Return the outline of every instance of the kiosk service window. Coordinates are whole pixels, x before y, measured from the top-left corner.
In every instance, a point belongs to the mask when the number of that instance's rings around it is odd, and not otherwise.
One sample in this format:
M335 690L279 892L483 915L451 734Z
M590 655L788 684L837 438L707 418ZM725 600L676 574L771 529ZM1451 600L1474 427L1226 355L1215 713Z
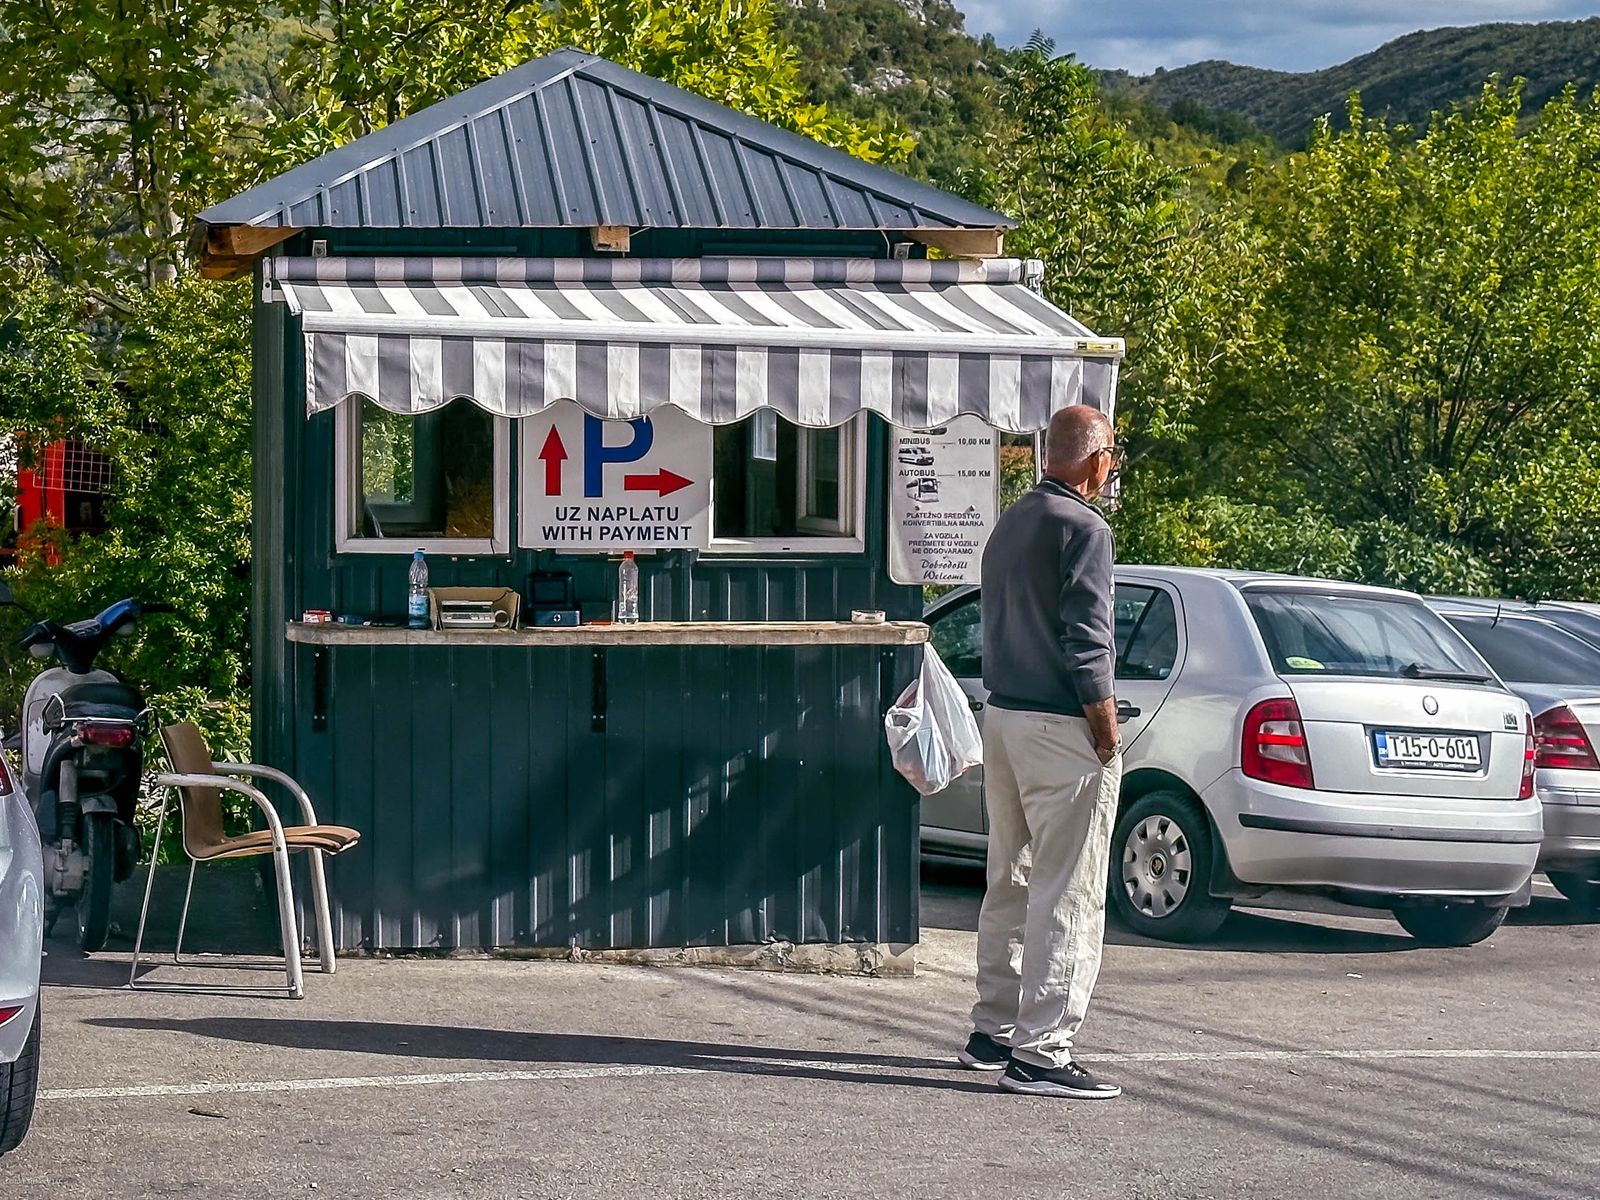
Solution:
M340 553L509 554L513 516L512 441L517 445L517 543L526 548L597 552L688 546L712 553L860 553L863 549L866 416L829 428L801 428L767 409L725 426L704 425L673 409L638 421L599 421L568 401L514 423L461 398L426 414L391 413L367 401L342 405L336 424L336 543Z

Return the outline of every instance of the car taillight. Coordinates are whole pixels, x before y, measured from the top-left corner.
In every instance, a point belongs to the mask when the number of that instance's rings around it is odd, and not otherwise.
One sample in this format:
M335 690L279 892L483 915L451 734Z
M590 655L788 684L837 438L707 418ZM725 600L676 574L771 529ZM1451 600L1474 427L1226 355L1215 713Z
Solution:
M11 794L13 787L9 767L5 761L3 753L0 753L0 796L5 796Z
M1534 766L1542 769L1600 770L1600 761L1583 725L1567 705L1560 704L1542 713L1534 720L1535 748Z
M0 1026L4 1026L20 1013L23 1011L22 1006L0 1006Z
M78 727L77 735L82 744L106 747L120 748L131 746L135 740L135 728L130 724L93 722L85 722Z
M1315 788L1308 749L1298 707L1292 698L1264 700L1251 708L1245 719L1241 750L1241 765L1245 775L1252 778L1299 788Z
M1523 768L1519 792L1519 799L1531 799L1535 794L1535 771L1537 763L1538 749L1534 720L1530 714L1526 720L1525 733L1525 747Z

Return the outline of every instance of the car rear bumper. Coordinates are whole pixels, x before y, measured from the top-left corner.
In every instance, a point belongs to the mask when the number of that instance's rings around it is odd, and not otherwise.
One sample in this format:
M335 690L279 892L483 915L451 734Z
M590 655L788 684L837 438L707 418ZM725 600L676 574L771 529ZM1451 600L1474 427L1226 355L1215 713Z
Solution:
M1539 859L1539 866L1555 868L1589 866L1600 859L1600 785L1593 790L1548 785L1541 780L1539 793L1544 805L1545 836Z
M1219 779L1203 796L1220 832L1231 870L1241 882L1282 887L1317 887L1379 895L1508 896L1525 887L1538 858L1544 832L1539 801L1484 801L1319 792L1251 781L1236 769Z

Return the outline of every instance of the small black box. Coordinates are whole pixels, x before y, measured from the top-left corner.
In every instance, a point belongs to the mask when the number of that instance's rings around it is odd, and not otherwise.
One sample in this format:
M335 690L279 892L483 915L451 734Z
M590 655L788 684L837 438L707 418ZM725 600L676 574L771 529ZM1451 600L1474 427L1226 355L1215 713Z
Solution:
M534 610L533 624L537 627L545 627L560 626L569 627L581 624L581 613L575 609L549 609L541 608Z

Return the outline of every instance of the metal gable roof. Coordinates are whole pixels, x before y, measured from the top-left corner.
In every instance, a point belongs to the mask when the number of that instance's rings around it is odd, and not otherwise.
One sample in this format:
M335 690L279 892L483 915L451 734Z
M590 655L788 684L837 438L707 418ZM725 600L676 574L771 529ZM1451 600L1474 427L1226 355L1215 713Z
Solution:
M385 228L628 227L874 230L1005 229L1015 223L998 213L596 56L565 48L524 64L246 191L199 214L202 226Z

